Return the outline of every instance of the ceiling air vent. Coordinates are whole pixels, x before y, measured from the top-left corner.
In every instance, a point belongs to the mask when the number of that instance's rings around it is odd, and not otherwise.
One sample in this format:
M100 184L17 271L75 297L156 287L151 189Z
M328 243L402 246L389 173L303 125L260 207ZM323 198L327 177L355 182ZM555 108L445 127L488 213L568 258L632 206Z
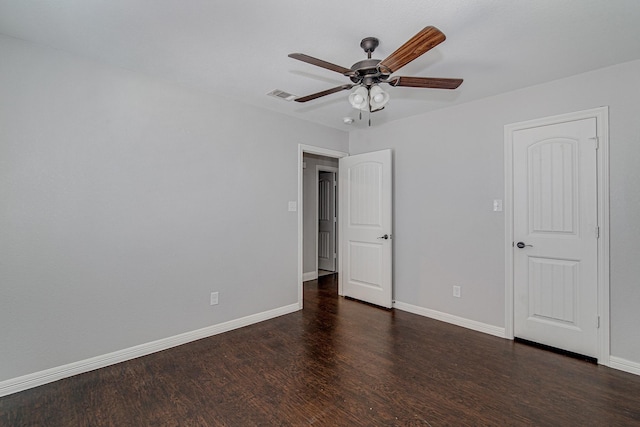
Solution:
M267 95L282 99L286 101L290 101L295 100L296 96L287 92L280 90L276 89L271 92L267 94Z

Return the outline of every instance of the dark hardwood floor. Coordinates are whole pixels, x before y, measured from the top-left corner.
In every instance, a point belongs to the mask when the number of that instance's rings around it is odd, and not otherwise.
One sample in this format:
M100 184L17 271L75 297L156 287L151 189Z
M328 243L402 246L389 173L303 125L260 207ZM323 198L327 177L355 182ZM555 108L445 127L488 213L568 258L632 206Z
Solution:
M302 311L15 394L0 399L0 426L295 426L308 425L331 426L512 426L527 425L550 426L619 426L640 425L640 377L400 311L387 311L336 296L336 276L329 276L305 284L305 307Z

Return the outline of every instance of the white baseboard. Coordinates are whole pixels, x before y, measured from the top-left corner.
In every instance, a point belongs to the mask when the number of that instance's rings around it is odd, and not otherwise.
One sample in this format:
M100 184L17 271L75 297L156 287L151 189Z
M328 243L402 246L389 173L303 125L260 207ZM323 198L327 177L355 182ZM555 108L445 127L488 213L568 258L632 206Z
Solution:
M506 338L505 329L498 327L437 311L397 301L396 300L394 307L401 310L442 321L502 338ZM631 361L618 357L610 356L608 361L605 365L611 368L627 372L636 375L640 375L640 363Z
M433 310L397 301L394 304L394 308L448 323L467 328L473 330L506 339L505 328L487 324L480 322Z
M0 397L29 389L65 378L136 358L225 332L274 318L300 310L298 303L290 305L236 319L196 330L117 351L99 356L45 370L0 382Z
M637 375L640 375L640 363L631 361L621 358L613 356L610 356L608 365L609 367L623 371Z
M313 272L309 272L303 273L303 281L307 281L314 280L318 278L318 274L317 271L311 271Z

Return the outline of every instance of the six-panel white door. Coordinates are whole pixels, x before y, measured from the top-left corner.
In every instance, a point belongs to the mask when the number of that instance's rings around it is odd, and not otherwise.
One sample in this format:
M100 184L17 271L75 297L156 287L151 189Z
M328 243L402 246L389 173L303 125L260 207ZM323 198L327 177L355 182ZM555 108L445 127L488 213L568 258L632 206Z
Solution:
M592 357L597 357L597 264L597 241L598 237L596 155L597 145L596 118L590 118L515 131L513 135L514 291L514 336L524 339Z
M392 243L391 238L392 214L391 150L380 151L340 158L339 194L341 198L340 210L341 240L340 257L342 261L339 278L342 295L388 308L392 307Z

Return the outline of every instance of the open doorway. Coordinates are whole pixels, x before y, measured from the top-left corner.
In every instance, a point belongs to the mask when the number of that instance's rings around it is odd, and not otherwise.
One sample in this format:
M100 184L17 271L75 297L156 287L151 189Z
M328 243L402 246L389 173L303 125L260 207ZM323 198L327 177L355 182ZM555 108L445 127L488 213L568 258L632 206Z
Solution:
M392 151L388 149L351 156L347 153L300 144L298 148L298 258L298 298L300 309L303 308L303 281L317 278L318 259L317 252L318 231L304 233L304 209L313 206L313 215L317 215L317 179L307 179L309 191L303 191L305 187L303 178L305 169L308 176L313 170L307 160L335 162L338 158L339 180L338 191L340 195L338 204L338 230L338 266L336 271L338 280L338 294L388 308L392 307L392 195ZM307 221L308 230L318 227L315 217L312 221ZM304 257L305 247L307 248L307 259L312 261L305 266ZM380 268L370 268L373 264Z
M336 182L338 178L339 159L348 156L348 153L299 143L298 148L298 302L301 310L303 306L303 281L318 279L318 236L319 232L318 213L318 188L319 172L324 171L336 173ZM340 273L341 268L341 261L337 253L335 273ZM338 236L336 231L336 247L340 245ZM340 230L339 225L336 220L336 230ZM336 210L339 207L338 199L336 199Z
M337 258L338 225L337 220L337 188L338 158L331 157L309 153L303 153L303 201L302 205L303 219L303 281L313 280L322 275L332 274L338 271Z

